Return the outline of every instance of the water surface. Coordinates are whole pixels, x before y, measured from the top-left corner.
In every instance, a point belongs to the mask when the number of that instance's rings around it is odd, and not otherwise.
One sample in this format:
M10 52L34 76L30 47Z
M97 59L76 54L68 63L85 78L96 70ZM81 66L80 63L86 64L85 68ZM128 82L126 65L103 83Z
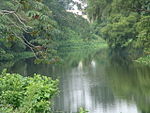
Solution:
M11 72L17 72L22 74L26 76L34 73L38 73L53 77L54 78L60 78L60 93L55 100L54 107L54 112L67 113L76 113L80 107L86 108L90 113L150 113L150 68L146 66L135 64L123 58L117 57L109 57L106 52L101 50L97 52L90 55L83 55L82 56L83 52L72 53L65 57L65 63L58 65L35 65L32 60L28 60L20 61L14 64L9 70Z

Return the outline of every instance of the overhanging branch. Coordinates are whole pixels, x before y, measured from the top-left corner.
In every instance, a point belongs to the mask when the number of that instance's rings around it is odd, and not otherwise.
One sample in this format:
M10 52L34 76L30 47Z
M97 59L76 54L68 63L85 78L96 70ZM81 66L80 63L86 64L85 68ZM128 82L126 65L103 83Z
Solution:
M27 26L22 20L26 20L24 19L18 15L17 14L15 11L4 10L0 10L0 14L4 15L8 14L6 15L10 14L14 15L16 17L20 24L22 24L25 28L26 29L28 28L31 29L33 28L31 26Z

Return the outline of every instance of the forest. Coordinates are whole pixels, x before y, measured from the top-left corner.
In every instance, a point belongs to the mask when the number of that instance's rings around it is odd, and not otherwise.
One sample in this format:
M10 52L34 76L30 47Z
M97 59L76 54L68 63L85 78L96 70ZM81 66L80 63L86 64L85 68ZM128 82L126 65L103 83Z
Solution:
M109 88L103 91L110 90L110 95L108 97L112 95L114 96L112 100L117 96L122 99L129 101L130 100L127 95L133 96L136 107L142 111L140 112L129 112L132 113L150 113L149 105L150 103L149 99L146 106L142 105L137 98L136 93L140 94L140 90L144 90L142 96L142 103L146 103L144 100L150 97L150 95L148 91L150 87L148 82L150 81L149 73L150 59L150 0L0 0L0 78L0 113L55 113L57 109L61 109L65 113L101 113L98 111L89 111L94 108L87 107L86 104L81 104L75 110L68 107L63 109L53 107L55 103L55 98L60 96L64 85L62 77L68 77L69 82L75 71L69 73L70 79L67 75L63 75L63 74L68 72L77 68L78 75L82 79L86 76L81 71L90 71L91 75L99 74L106 75L105 77L109 79L111 74L111 80L106 80L107 85ZM92 69L86 69L88 68L97 68L102 71L91 72ZM125 83L120 76L125 77L129 83ZM130 82L137 83L133 88ZM75 13L70 11L79 11L79 13ZM120 80L122 83L118 88ZM106 88L104 82L102 87ZM101 91L98 88L96 92ZM105 65L105 69L101 68ZM135 81L134 77L138 77ZM115 113L111 111L107 113ZM130 74L132 78L128 77ZM110 83L113 85L109 87ZM144 72L142 77L142 71ZM54 78L53 75L57 75ZM89 86L90 88L94 86Z
M95 36L94 32L91 25L84 19L80 16L72 14L73 13L66 12L64 5L66 3L65 1L61 2L53 0L49 1L44 0L43 2L41 1L25 0L9 1L3 0L0 6L2 10L0 14L2 15L0 19L1 23L0 24L1 34L0 32L1 37L0 44L1 47L0 58L1 61L5 61L15 59L18 57L22 58L31 57L35 57L38 63L42 62L53 63L58 61L60 57L56 54L62 47L63 46L72 46L77 43L81 43L90 40L94 40L94 39L98 40L97 37L99 36Z
M121 0L97 0L91 1L93 0L88 0L88 5L87 10L89 17L90 21L95 22L96 22L97 26L98 33L102 38L106 40L111 50L115 52L115 53L119 51L123 51L123 54L125 54L129 57L130 57L134 60L138 59L139 62L148 63L149 63L150 47L150 1L148 0L125 0L127 1Z

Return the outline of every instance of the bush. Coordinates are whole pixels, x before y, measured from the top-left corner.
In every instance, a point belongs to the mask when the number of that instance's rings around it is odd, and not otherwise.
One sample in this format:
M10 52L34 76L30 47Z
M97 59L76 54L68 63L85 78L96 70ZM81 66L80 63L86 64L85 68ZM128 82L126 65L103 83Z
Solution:
M51 109L50 109L52 104L51 101L54 95L55 96L58 92L58 80L52 80L50 77L42 76L38 74L34 74L34 76L32 77L24 77L18 74L13 74L7 73L4 70L0 76L0 113L41 113L46 113L51 111Z
M81 107L80 106L79 113L87 113L90 112L85 109Z

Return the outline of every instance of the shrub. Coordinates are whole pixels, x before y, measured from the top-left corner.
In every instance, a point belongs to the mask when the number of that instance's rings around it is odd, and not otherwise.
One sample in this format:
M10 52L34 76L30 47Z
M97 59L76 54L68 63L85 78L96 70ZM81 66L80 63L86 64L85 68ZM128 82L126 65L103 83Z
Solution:
M87 113L90 112L85 109L81 107L80 106L79 113Z
M0 76L0 113L41 113L46 113L51 111L51 107L52 103L51 101L54 95L55 96L58 92L58 80L52 80L50 77L42 76L38 74L34 74L34 76L32 77L24 77L18 74L14 74L6 73L5 69Z

